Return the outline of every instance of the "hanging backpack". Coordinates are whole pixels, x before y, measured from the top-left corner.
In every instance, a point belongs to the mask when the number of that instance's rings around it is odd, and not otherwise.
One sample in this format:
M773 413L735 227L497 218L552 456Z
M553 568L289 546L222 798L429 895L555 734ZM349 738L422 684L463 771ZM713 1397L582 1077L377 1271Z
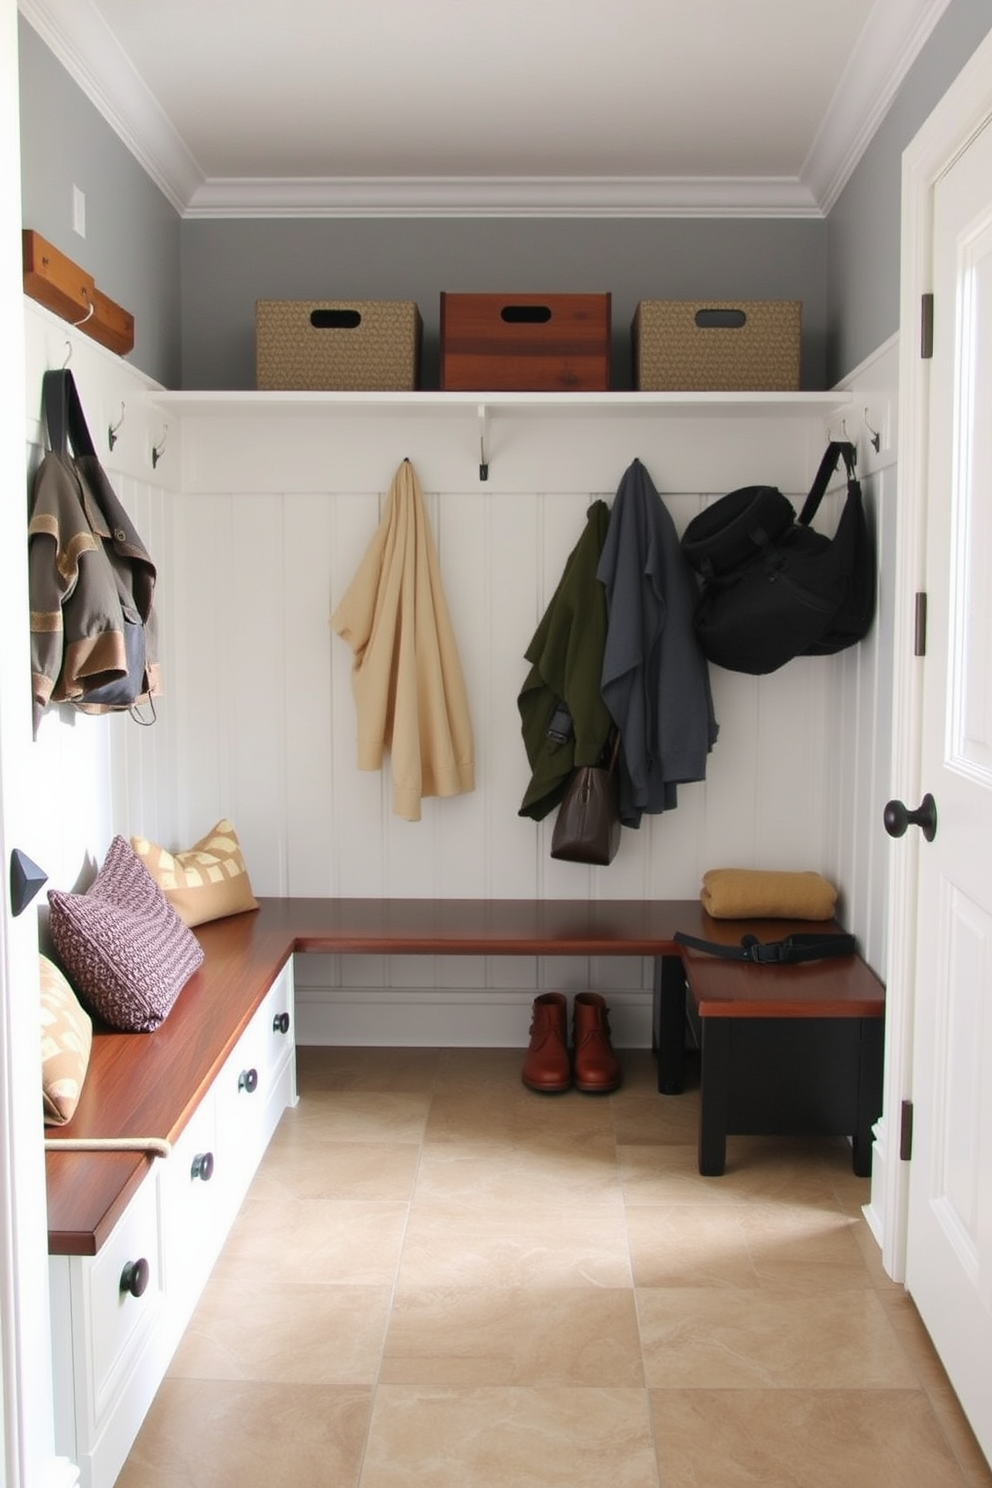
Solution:
M875 608L876 574L874 547L865 516L860 484L855 473L856 450L850 443L832 442L828 446L798 519L790 501L776 488L761 486L743 487L717 500L689 523L682 538L682 553L703 582L694 618L701 649L710 661L727 669L753 674L771 673L796 656L833 654L860 641L869 631ZM847 497L834 538L830 539L810 526L841 457L847 473Z

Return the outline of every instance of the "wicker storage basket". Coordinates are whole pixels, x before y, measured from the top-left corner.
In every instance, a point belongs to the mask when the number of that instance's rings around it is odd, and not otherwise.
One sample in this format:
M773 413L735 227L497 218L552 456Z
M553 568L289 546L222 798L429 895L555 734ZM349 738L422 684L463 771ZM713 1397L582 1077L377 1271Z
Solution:
M418 388L422 324L417 304L406 301L309 301L257 300L256 305L256 387L267 390L336 390L409 391Z
M638 304L632 325L635 387L640 390L798 390L800 377L801 301L679 301L643 300Z

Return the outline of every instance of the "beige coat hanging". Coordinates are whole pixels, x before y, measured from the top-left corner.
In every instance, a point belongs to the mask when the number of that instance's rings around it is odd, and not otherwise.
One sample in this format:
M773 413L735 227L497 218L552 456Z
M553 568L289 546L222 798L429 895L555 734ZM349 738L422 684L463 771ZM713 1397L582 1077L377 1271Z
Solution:
M464 679L448 610L441 585L439 562L427 521L420 484L411 463L404 459L391 484L385 515L348 589L331 616L331 627L347 642L353 653L352 682L357 712L359 770L379 770L386 752L390 752L394 814L413 822L421 818L421 798L453 796L474 789L473 738Z

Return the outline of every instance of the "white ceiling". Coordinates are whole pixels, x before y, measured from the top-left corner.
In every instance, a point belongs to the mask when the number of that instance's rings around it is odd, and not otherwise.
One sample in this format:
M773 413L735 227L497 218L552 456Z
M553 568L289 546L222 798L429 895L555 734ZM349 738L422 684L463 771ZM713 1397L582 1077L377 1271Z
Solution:
M472 213L655 215L671 214L822 215L837 197L948 0L488 0L124 0L19 0L23 12L184 215Z

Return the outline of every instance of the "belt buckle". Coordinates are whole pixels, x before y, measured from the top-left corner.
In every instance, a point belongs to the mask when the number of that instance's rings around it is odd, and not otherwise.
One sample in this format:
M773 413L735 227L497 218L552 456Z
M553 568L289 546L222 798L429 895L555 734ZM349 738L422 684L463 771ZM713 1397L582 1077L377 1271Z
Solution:
M747 935L742 938L741 944L747 959L756 964L775 964L781 961L784 955L784 946L778 942L761 943L754 935Z

